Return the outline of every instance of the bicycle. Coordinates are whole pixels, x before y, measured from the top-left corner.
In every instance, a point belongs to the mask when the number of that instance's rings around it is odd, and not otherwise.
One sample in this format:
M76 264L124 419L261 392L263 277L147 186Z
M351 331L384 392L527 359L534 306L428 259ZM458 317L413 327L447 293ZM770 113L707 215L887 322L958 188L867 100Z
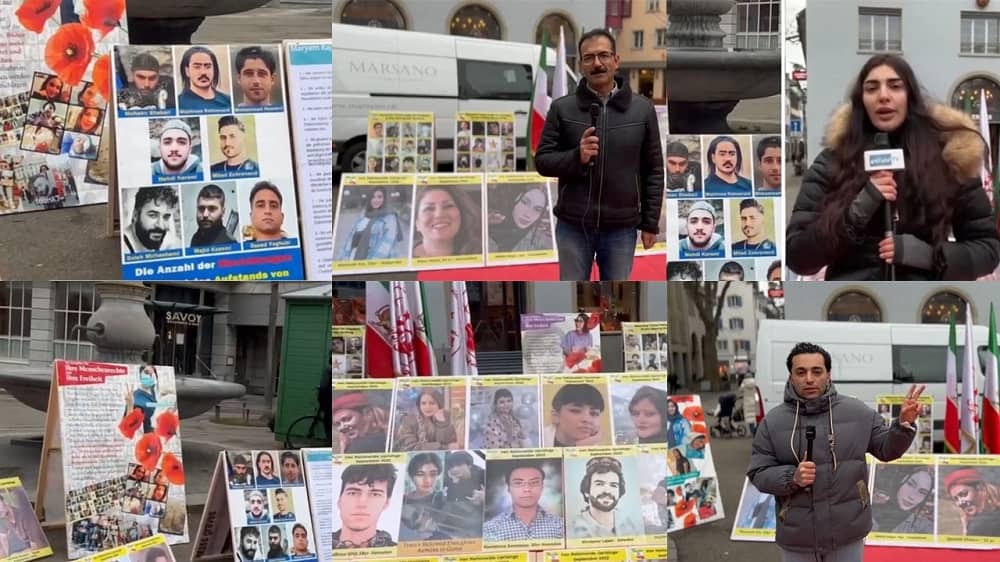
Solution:
M286 430L283 443L284 449L299 449L303 447L320 445L325 446L331 446L332 441L330 436L326 435L324 414L322 409L318 403L314 413L302 416L291 422ZM308 420L308 428L303 437L299 436L296 430L307 426L303 424ZM320 387L316 387L317 393ZM296 445L297 442L303 445Z

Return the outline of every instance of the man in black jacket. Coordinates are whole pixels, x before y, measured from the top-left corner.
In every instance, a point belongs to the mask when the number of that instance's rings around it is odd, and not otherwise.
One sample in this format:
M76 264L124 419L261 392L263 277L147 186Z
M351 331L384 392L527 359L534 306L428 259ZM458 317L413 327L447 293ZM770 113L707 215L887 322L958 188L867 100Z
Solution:
M614 76L621 60L615 52L615 40L607 31L596 29L583 34L578 45L583 77L574 94L555 100L549 109L535 159L537 171L542 175L559 178L558 200L554 212L558 220L556 230L561 279L587 281L596 255L601 280L625 280L630 276L636 243L636 231L640 230L644 249L655 243L664 190L663 164L660 133L654 107L649 100L633 95L626 79ZM591 126L591 107L599 113L596 127Z

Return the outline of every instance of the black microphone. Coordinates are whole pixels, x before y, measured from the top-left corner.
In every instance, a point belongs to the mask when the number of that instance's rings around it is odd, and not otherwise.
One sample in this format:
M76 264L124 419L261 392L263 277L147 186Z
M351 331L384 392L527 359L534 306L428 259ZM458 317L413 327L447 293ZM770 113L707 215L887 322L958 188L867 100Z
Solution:
M903 153L901 149L891 149L888 133L880 132L874 135L874 148L865 152L865 166L866 172L885 170L903 170L905 166ZM883 206L884 237L889 237L895 235L894 214L893 203L886 201ZM895 280L895 271L894 264L882 263L883 280Z
M601 108L600 104L596 103L592 103L590 106L590 111L591 125L595 130L595 135L598 123L601 112ZM592 168L594 167L596 159L592 157L589 162L589 167Z
M814 440L816 436L816 430L815 426L807 426L805 429L807 444L806 461L813 461L813 446Z

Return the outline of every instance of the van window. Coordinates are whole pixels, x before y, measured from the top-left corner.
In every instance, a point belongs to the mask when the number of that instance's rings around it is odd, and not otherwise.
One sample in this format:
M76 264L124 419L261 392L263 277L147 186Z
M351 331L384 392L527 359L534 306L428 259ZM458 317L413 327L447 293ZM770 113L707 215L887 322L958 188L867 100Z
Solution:
M947 346L895 345L892 347L893 361L893 379L908 383L946 383L946 362ZM957 381L961 383L964 361L964 346L958 346L957 351ZM980 371L985 374L985 361L988 351L987 346L979 346L979 357Z
M487 99L529 101L533 90L531 65L503 62L481 61L458 59L458 68L459 97L463 99Z

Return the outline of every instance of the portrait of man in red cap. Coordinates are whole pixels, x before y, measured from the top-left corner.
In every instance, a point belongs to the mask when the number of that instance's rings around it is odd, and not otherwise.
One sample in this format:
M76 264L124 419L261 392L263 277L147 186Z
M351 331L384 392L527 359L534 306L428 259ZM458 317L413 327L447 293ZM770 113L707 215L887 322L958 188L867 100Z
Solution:
M971 536L987 536L996 537L1000 536L1000 486L994 483L977 468L962 468L952 472L944 477L944 489L959 511L964 535Z
M388 414L385 409L371 403L365 392L351 391L340 394L334 392L332 414L332 424L339 448L334 451L348 454L386 452L387 441Z

